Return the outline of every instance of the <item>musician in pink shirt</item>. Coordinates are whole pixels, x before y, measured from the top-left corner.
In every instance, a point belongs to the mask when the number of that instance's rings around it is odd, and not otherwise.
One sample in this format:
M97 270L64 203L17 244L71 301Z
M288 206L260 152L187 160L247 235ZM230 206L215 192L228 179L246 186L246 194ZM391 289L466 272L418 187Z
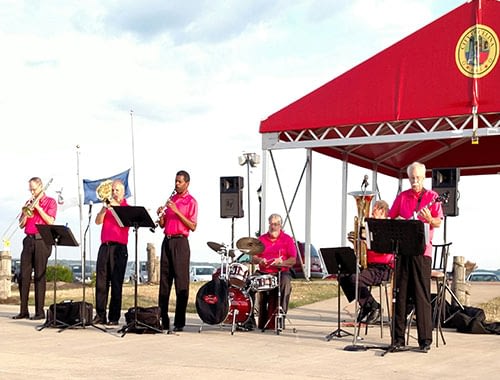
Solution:
M38 321L45 318L44 308L46 288L46 270L48 259L51 254L51 247L46 245L40 235L36 224L50 225L54 223L57 210L57 204L55 200L45 194L45 190L42 181L39 177L34 177L29 180L29 187L32 197L23 208L19 222L20 228L24 228L26 236L23 240L23 247L21 255L21 268L19 280L20 302L20 313L12 318L15 319L22 319L29 318L28 302L32 273L34 270L35 308L35 315L30 318Z
M428 351L432 342L432 314L430 286L431 282L432 240L434 229L440 227L443 216L441 203L435 201L438 196L436 192L423 188L426 171L425 165L419 162L414 162L407 169L408 177L412 188L401 192L396 198L389 212L390 219L417 219L429 225L429 239L424 252L415 252L415 255L399 255L396 270L396 287L398 288L395 311L395 324L394 349L398 350L405 345L405 333L407 313L407 305L410 299L414 301L419 347L422 352Z
M122 180L114 180L112 183L112 199L104 201L102 208L96 216L95 223L102 226L101 233L101 244L98 253L96 268L96 315L93 321L94 324L118 325L121 313L122 299L122 291L128 256L128 239L129 227L120 227L111 210L111 206L127 206L128 204L125 198L125 188ZM109 311L106 316L106 309L108 301L108 294L111 286L111 296L109 302Z
M189 274L190 258L190 247L188 239L189 233L197 228L198 204L194 197L189 192L190 176L186 171L182 170L176 174L174 191L164 206L158 208L157 213L159 217L159 225L163 230L165 235L162 243L161 254L159 305L161 309L162 329L170 331L170 320L168 314L168 309L171 289L175 280L176 304L173 331L178 332L183 331L186 321L186 312L189 295L190 278Z

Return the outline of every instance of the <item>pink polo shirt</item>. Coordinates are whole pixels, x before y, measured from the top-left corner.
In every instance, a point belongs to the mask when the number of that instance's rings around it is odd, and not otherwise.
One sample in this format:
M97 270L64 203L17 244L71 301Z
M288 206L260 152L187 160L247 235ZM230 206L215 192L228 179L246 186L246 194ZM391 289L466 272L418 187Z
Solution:
M101 242L103 243L114 242L122 244L128 244L128 239L129 227L120 227L114 216L110 209L107 209L105 214L101 231ZM127 199L123 199L119 206L127 206L128 204L126 200Z
M195 223L197 223L198 207L197 200L187 192L183 195L175 194L170 200L175 203L178 209L186 218ZM170 208L167 208L165 212L165 216L164 235L183 235L188 238L190 230Z
M259 240L264 244L264 251L256 256L259 258L264 258L268 263L280 257L284 261L292 257L296 258L297 254L295 243L292 237L280 230L280 233L275 241L271 240L269 233L264 234L259 237ZM266 266L259 264L259 270L264 273L277 273L279 269L270 265ZM284 272L288 272L288 268L283 270Z
M443 214L442 207L440 202L432 202L439 196L434 190L423 190L423 194L419 205L418 206L418 210L416 210L420 193L416 193L411 189L408 190L401 192L396 198L389 212L389 216L391 219L395 219L399 217L405 219L412 219L415 211L419 211L427 206L431 203L434 203L429 208L430 211L433 218L443 218ZM434 232L434 228L430 225L429 232L429 242L426 246L424 256L432 257L432 241ZM427 222L422 217L418 216L418 219L425 223Z
M57 204L55 199L49 197L44 194L39 200L38 205L44 210L46 214L54 218L55 219L57 211ZM39 232L35 224L47 224L40 215L35 208L32 218L27 218L24 230L27 235L33 235Z

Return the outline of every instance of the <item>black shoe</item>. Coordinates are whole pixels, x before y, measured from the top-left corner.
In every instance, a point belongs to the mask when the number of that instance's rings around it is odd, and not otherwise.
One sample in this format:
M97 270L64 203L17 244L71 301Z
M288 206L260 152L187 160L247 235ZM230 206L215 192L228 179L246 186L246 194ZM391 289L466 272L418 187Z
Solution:
M101 317L102 316L96 315L93 320L92 323L95 324L102 324L106 325L107 323L106 319Z
M119 322L117 321L110 321L106 324L109 326L115 326L119 325Z
M373 309L372 309L367 318L366 323L369 324L374 324L380 321L380 307L377 308Z
M183 327L179 327L175 326L173 330L175 332L181 332L183 331Z
M33 316L29 319L32 320L41 320L45 319L45 315L43 314L37 314Z
M395 344L389 348L389 352L398 352L407 351L407 347L403 344Z
M21 313L17 315L12 317L12 319L18 320L19 319L29 319L29 313Z
M371 312L371 308L367 307L366 308L366 304L364 308L363 306L359 312L357 320L358 323L362 322Z
M419 345L419 351L425 353L427 353L431 348L430 344L422 344L424 345Z

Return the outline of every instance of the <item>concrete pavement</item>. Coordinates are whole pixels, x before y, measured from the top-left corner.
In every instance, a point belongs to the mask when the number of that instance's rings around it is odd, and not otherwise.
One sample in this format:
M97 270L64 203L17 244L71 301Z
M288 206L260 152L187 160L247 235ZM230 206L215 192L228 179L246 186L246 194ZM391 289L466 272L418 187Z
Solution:
M390 327L384 327L384 338L380 338L380 326L370 326L366 337L361 330L363 340L353 341L352 336L336 337L329 341L324 338L337 328L337 298L290 310L285 330L278 336L272 331L235 332L232 336L229 327L205 325L199 333L200 320L197 314L188 314L188 324L183 332L172 334L141 334L128 333L123 338L116 327L103 332L91 326L60 331L55 328L35 329L40 323L35 321L10 319L18 312L18 305L0 305L0 379L87 379L134 379L138 378L199 379L246 377L264 379L329 379L333 378L348 379L421 379L435 377L442 379L478 379L497 379L500 373L500 335L471 335L445 330L446 346L440 339L438 348L434 342L429 353L409 352L389 353L383 357L384 350L390 343ZM473 287L471 296L472 304L478 304L500 295L500 285L483 290ZM353 320L353 304L348 305L341 296L341 329L353 333L354 329L348 322ZM345 351L352 344L369 347L366 351ZM417 346L416 340L411 340L410 345Z

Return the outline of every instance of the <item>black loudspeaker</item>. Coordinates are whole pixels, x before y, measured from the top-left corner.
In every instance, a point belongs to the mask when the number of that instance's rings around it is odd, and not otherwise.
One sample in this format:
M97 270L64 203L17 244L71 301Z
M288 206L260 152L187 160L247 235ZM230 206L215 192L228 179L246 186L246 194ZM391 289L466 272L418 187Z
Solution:
M243 204L243 177L220 177L220 218L240 218L244 217Z
M442 205L444 214L447 216L458 216L459 212L458 203L459 193L457 188L460 175L459 169L455 168L440 168L432 170L432 189L440 195L446 192L449 192L448 201Z

